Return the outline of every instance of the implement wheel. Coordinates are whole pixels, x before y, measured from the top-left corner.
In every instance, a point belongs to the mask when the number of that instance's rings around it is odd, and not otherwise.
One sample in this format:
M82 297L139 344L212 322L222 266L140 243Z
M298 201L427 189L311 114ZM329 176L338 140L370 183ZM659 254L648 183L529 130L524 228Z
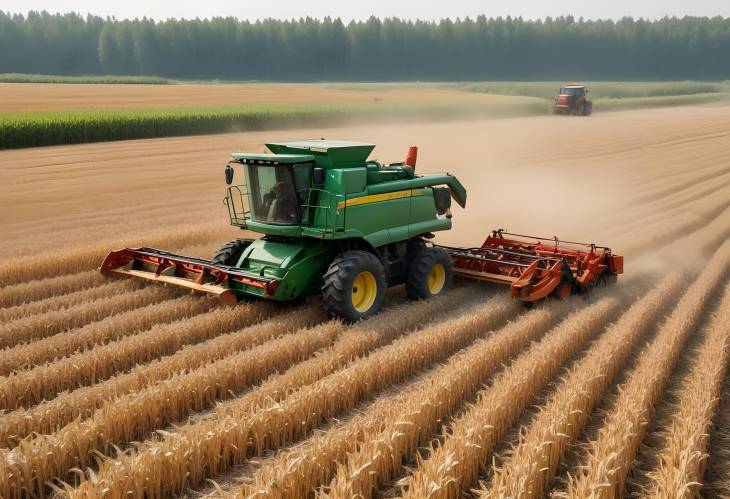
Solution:
M236 266L243 251L254 241L250 239L238 239L229 242L220 248L215 255L212 260L213 263L230 266Z
M453 263L448 253L440 247L424 247L410 263L408 275L406 282L406 289L408 297L412 299L425 299L445 293L450 286L453 278Z
M333 261L324 277L324 283L322 288L324 309L331 315L342 319L348 322L354 322L370 316L378 312L382 305L386 285L385 270L379 259L374 255L366 251L355 250L343 253Z

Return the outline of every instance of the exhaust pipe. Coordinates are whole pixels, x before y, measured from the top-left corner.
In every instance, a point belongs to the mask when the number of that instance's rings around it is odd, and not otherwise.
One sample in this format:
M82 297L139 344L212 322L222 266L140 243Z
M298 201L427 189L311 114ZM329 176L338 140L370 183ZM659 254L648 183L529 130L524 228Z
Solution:
M416 146L410 146L405 160L404 164L413 168L415 172L417 159L418 147Z

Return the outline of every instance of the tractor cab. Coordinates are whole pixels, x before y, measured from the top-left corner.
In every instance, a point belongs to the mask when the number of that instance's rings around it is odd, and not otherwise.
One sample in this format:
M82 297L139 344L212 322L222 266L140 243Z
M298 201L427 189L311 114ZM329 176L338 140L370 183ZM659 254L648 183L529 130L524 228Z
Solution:
M592 102L586 99L588 91L584 85L574 84L569 84L563 87L560 87L558 96L554 100L552 111L553 114L562 114L587 116L591 114L592 110Z
M227 199L231 220L234 225L246 224L246 218L255 223L287 226L300 225L302 221L302 207L305 203L312 184L312 173L314 165L314 157L309 155L246 154L233 154L232 162L242 165L242 170L239 174L242 184L229 187ZM226 180L230 184L236 174L229 162L226 169Z
M560 96L573 97L579 97L584 96L587 92L585 86L581 85L571 85L560 88L559 93Z

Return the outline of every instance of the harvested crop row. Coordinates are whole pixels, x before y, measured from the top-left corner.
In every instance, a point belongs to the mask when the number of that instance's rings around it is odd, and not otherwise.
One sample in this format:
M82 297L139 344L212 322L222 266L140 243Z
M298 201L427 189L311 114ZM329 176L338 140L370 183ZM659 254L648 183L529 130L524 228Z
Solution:
M713 219L730 206L730 188L726 188L721 191L691 205L682 212L665 218L661 221L653 224L636 240L626 240L623 248L624 254L634 254L648 247L656 247L668 241L677 234L681 234L703 225L709 220Z
M482 488L480 495L484 497L511 497L532 498L543 497L546 485L556 472L567 446L577 438L587 419L618 371L628 358L632 349L676 294L682 283L679 274L672 274L664 279L651 291L632 305L591 347L563 379L540 412L533 420L526 432L521 432L519 444L510 453L509 460L495 471L490 489Z
M37 226L24 223L8 227L7 237L21 244L27 244L28 240L41 234L50 236L70 234L88 237L96 233L88 229L108 228L112 220L115 227L119 224L123 226L128 224L139 223L151 226L159 226L161 222L169 220L171 216L184 213L197 214L214 206L221 212L225 212L225 208L216 203L217 199L210 196L203 198L192 197L184 200L185 210L181 210L181 206L173 201L181 201L179 192L166 196L160 191L154 200L139 200L143 203L129 203L91 213L87 212L70 214L49 220L49 226L39 231ZM141 220L139 214L141 209L145 214Z
M586 462L569 476L568 489L560 495L578 498L607 498L623 495L626 476L634 459L637 448L643 438L645 428L652 415L654 405L660 397L684 344L693 330L693 325L702 312L709 296L725 275L730 262L730 242L726 242L715 254L698 278L687 291L670 316L663 324L652 342L642 353L627 382L622 386L619 396L607 416L596 440L590 443Z
M691 204L698 201L703 201L711 196L730 192L727 188L730 184L730 174L724 179L720 178L714 179L691 190L679 192L673 199L664 199L656 206L652 206L644 210L634 210L631 220L615 226L608 230L601 233L602 237L613 238L627 232L651 225L681 213Z
M449 432L444 434L442 445L435 449L431 447L429 458L421 461L413 474L403 482L405 497L416 498L434 497L447 498L459 498L462 492L475 485L479 472L488 463L493 447L540 390L558 373L565 361L580 350L587 341L601 330L620 303L614 298L605 298L568 316L526 352L520 356L504 371L497 376L490 386L480 393L476 403L464 414L453 422Z
M272 313L273 308L260 303L239 305L226 314L217 308L208 314L195 316L198 312L196 305L209 308L212 301L198 297L184 297L164 305L165 320L176 322L154 325L161 320L153 305L136 311L135 319L141 327L142 332L70 356L59 361L40 366L27 371L22 371L8 377L0 384L0 400L5 408L27 407L44 399L48 400L62 391L84 385L94 384L114 374L131 368L136 365L173 352L185 345L206 340L221 334L259 322ZM218 329L199 325L214 315L220 315L228 320L229 329Z
M41 259L49 255L49 246L55 248L62 247L69 251L82 249L91 245L105 244L107 251L129 245L132 240L138 246L137 237L143 231L151 235L153 230L159 231L159 227L164 227L168 230L175 228L180 233L186 232L189 226L199 224L201 220L218 221L218 226L222 229L226 229L225 218L225 208L209 201L207 206L193 207L186 206L184 211L177 205L173 204L174 210L166 217L150 219L146 216L142 219L136 217L114 222L113 231L109 231L110 225L108 218L105 223L81 222L76 230L69 230L50 234L43 232L33 235L25 236L14 245L3 248L4 252L11 253L15 259L31 255ZM224 243L219 240L219 246ZM101 264L101 258L96 264Z
M293 366L281 375L273 377L265 383L239 399L220 404L212 417L229 417L259 408L268 407L282 399L294 390L317 381L374 350L414 331L431 325L434 321L444 320L465 310L483 300L478 295L484 291L476 287L471 286L451 291L448 295L431 300L414 302L410 301L347 329L333 347L313 358Z
M36 316L51 311L65 309L84 303L91 302L118 293L136 289L138 287L137 283L131 280L121 282L117 282L113 281L94 287L73 292L63 295L53 297L33 302L6 308L0 308L0 321L5 323L26 317Z
M75 273L97 267L109 251L115 247L125 245L120 242L115 243L111 242L100 242L79 248L59 251L44 255L35 255L13 259L5 263L0 263L0 281L7 285L18 284L41 277L53 277ZM178 229L170 229L163 231L157 229L135 235L139 241L144 241L146 245L175 249L187 245L198 244L216 238L225 238L224 234L230 234L231 229L218 224L202 223L187 226L183 232Z
M676 206L682 202L695 197L697 192L713 185L712 179L721 178L730 172L727 167L719 168L715 166L712 171L703 175L693 173L679 180L674 180L673 183L682 182L686 184L681 188L672 185L672 182L663 184L659 182L652 182L650 178L643 177L636 180L634 185L639 185L634 195L627 193L628 200L626 205L618 211L622 215L632 214L634 209L641 217L658 213L664 209L672 206ZM665 190L663 194L657 195L663 185ZM723 185L717 184L718 189ZM626 178L626 182L632 182Z
M151 302L140 307L131 309L62 334L55 335L29 343L20 344L2 351L0 359L0 374L6 375L10 373L29 369L64 358L75 353L91 349L100 345L139 333L158 323L170 322L196 314L205 312L216 306L216 302L205 298L190 296L185 296L163 301L173 295L169 289L155 286L128 293L136 296L119 295L125 296L125 300L113 300L117 303L133 308L135 296L143 297L142 302Z
M730 239L730 207L728 207L714 219L707 221L702 227L682 238L677 240L661 249L661 257L663 261L668 261L674 264L679 265L686 262L688 253L697 255L701 257L708 253L710 253L720 246L725 241Z
M100 273L94 270L87 270L76 274L47 278L41 278L0 288L0 307L11 307L33 302L81 290L103 285L108 282Z
M335 495L354 497L369 497L376 483L388 479L399 468L403 457L410 455L436 431L443 420L468 398L479 390L487 376L528 344L546 331L560 313L569 308L563 304L553 303L550 307L536 309L524 315L451 357L445 365L434 368L421 378L401 388L398 394L375 402L371 407L343 425L313 436L307 442L266 462L253 477L253 481L236 491L234 497L303 497L318 486L328 483L333 473L338 471L332 491ZM475 329L479 329L479 313L463 320L471 321Z
M647 204L670 197L677 193L690 191L697 186L711 180L720 179L730 172L726 165L718 169L715 162L712 168L705 172L694 172L690 175L672 179L652 185L650 189L641 191L638 195L632 197L629 202L633 205L643 204Z
M5 456L5 479L0 478L0 487L3 497L18 497L24 489L42 493L46 482L56 477L66 477L73 467L85 467L93 461L97 452L110 453L116 445L146 437L150 432L180 420L192 412L203 410L216 402L261 381L276 370L308 357L318 350L332 343L341 332L339 322L330 322L312 329L296 332L297 326L305 322L290 316L291 325L285 326L288 334L253 348L205 365L195 370L174 375L167 380L106 403L87 420L73 422L51 435L42 435L23 441ZM269 329L268 335L276 333ZM253 330L254 335L261 333Z
M663 449L658 454L658 468L648 475L651 481L644 496L658 498L672 497L679 498L689 498L696 497L702 484L706 461L710 430L721 392L723 380L727 371L730 342L730 285L728 283L719 307L705 333L705 340L695 356L691 372L682 385L678 399L678 410L673 414L671 425L667 431Z
M174 374L197 368L214 360L220 359L264 341L291 332L296 329L312 326L325 319L319 307L310 306L281 315L257 325L219 336L200 344L187 346L170 356L135 368L130 372L113 377L101 383L69 392L30 408L17 410L4 415L0 422L0 447L16 445L19 440L33 433L51 433L70 423L77 418L84 419L92 415L94 411L110 401L167 379ZM212 313L196 317L180 327L207 327L224 331L232 326L228 315L217 310Z
M208 476L223 471L268 446L277 447L311 429L327 418L418 369L448 354L446 344L437 342L445 336L447 344L458 344L468 332L462 332L461 339L449 336L450 330L444 325L430 327L402 338L366 357L356 360L348 367L327 375L356 355L366 353L378 344L406 331L439 313L460 308L458 304L468 301L469 289L454 292L441 299L399 307L351 329L330 349L263 384L260 388L217 408L211 417L180 427L176 433L165 436L162 441L152 441L138 448L133 456L119 456L113 461L105 462L93 481L86 481L78 490L77 497L96 497L101 490L109 489L109 498L126 497L127 492L145 489L154 497L166 496L202 482ZM485 328L493 327L516 313L520 306L498 297L478 306L489 310L490 322ZM289 396L291 389L303 387Z
M75 329L120 313L160 302L176 295L169 290L160 286L146 288L124 292L122 287L122 293L109 295L95 300L83 302L68 308L32 315L6 323L0 337L0 348L13 347L0 352L0 374L6 374L16 368L31 365L15 355L16 352L23 351L29 342L43 338L49 339L58 333ZM59 350L53 353L54 357L66 355L68 351ZM33 346L38 345L43 342L37 342ZM49 360L45 358L40 360Z

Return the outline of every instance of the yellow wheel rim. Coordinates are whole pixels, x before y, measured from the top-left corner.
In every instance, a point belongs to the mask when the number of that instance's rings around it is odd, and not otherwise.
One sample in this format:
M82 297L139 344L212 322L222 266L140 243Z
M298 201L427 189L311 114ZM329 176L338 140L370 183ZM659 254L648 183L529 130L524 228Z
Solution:
M430 293L434 295L439 293L443 288L445 283L446 277L445 269L442 264L438 263L431 268L428 277L428 286Z
M377 295L377 283L373 274L368 271L363 271L356 276L353 283L352 293L351 297L353 306L358 312L363 313L368 311L372 306Z

